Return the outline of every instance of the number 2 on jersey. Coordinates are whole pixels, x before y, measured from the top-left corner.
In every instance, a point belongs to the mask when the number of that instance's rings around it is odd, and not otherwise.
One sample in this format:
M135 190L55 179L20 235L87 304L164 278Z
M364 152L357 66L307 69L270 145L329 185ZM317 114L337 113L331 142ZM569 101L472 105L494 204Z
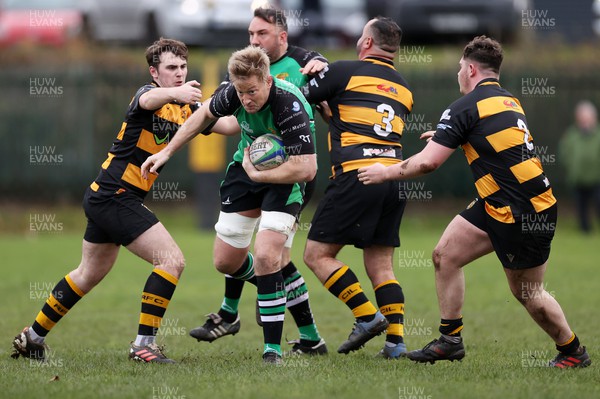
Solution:
M529 141L531 136L527 126L523 120L518 118L517 125L519 129L524 131L524 142L526 146L527 150L531 151L534 150L534 146L533 142Z

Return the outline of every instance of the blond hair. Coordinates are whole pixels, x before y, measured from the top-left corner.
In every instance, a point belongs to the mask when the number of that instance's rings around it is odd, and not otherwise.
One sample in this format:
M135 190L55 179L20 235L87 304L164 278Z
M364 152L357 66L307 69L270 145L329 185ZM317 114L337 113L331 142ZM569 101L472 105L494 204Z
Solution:
M234 52L229 59L228 64L228 71L232 82L239 79L247 79L255 75L260 81L265 82L270 74L269 68L270 64L269 58L264 50L256 46L249 46L241 50Z

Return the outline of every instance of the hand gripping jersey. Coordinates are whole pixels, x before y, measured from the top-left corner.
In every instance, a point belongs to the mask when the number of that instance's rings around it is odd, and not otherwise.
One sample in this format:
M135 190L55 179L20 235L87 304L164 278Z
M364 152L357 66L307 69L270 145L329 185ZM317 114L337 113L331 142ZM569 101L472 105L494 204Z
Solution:
M313 51L309 51L299 47L293 46L289 46L285 54L279 59L270 64L270 74L276 78L287 81L299 88L301 88L308 83L310 77L301 73L299 70L307 64L310 60L316 59L328 63L327 59L317 52Z
M443 112L433 139L437 143L450 148L462 147L473 175L478 194L485 202L486 212L496 220L506 223L514 223L516 218L524 214L538 213L547 209L556 203L549 180L545 175L541 163L536 155L532 137L527 125L525 114L518 100L510 93L501 87L498 80L490 78L481 81L474 90L453 103Z

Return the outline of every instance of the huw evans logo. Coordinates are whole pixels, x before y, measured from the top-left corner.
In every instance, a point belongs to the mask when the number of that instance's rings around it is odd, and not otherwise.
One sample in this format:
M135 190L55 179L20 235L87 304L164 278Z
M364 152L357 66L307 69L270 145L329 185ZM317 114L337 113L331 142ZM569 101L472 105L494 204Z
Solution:
M29 92L30 96L35 97L61 97L64 92L63 86L59 85L55 77L30 77Z
M63 164L63 155L56 152L56 146L30 146L29 151L29 161L31 165L53 166L57 166Z
M556 20L554 17L550 17L548 10L540 10L535 9L531 10L522 10L521 17L522 26L524 29L537 30L550 30L555 28L556 24Z

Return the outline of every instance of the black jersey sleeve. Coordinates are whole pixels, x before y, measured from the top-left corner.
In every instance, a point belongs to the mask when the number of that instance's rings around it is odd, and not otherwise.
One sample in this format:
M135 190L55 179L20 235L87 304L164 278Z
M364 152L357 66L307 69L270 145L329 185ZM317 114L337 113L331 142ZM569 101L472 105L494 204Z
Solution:
M453 103L443 112L437 125L435 133L432 139L435 142L446 147L455 149L467 142L471 124L472 124L472 110L469 106L470 103L465 96Z
M147 92L153 89L157 88L157 86L151 84L147 84L139 88L129 104L128 113L129 115L137 113L155 112L152 110L147 110L140 107L139 101L141 96ZM161 108L160 106L156 109Z
M228 75L227 74L226 80L221 82L217 88L213 93L211 97L208 101L212 101L213 98L219 94L222 90L226 88L229 83L228 79ZM211 134L212 134L212 129L217 122L217 120L211 122L205 129L200 132L203 135L207 136ZM199 103L198 108L203 104ZM211 111L212 113L212 107L211 109L210 107ZM215 114L213 113L213 115L217 115Z
M303 67L310 61L314 59L327 63L329 62L323 55L316 51L310 51L303 48L294 46L290 46L288 52L288 56L294 59L299 65Z
M278 99L273 105L273 113L275 125L279 130L282 136L284 145L289 156L295 155L314 154L315 150L311 128L313 122L304 107L300 99L291 93L279 94Z
M227 83L219 90L215 92L214 96L210 99L209 109L212 114L218 117L221 117L231 115L241 106L241 103L233 85L231 83Z
M348 68L345 67L345 62L338 61L325 67L322 71L313 77L302 89L302 91L310 104L317 104L332 97L339 89L339 87L342 83L347 81L346 76L348 72Z

